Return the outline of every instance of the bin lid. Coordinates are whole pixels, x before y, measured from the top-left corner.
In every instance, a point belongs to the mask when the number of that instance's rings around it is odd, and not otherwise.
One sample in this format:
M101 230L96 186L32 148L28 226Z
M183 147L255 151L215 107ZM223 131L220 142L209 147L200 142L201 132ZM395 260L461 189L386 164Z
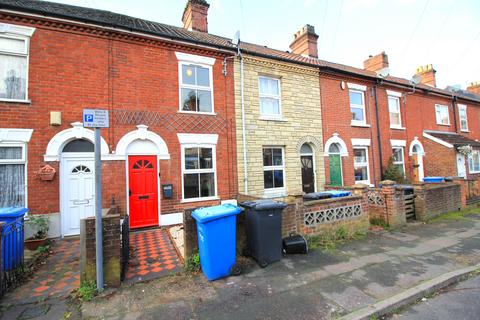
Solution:
M304 195L303 198L305 199L312 200L316 200L330 198L332 197L332 194L323 192L315 192L313 193L309 193Z
M258 210L265 210L280 209L284 209L287 205L286 203L282 202L275 201L268 199L261 199L263 200L258 200L242 202L240 205L244 207L253 209Z
M328 194L332 195L332 197L336 197L347 196L351 195L352 192L347 190L328 190L321 193Z
M239 214L243 210L235 205L229 204L219 205L215 206L200 208L193 211L192 216L197 222L202 223L230 216Z
M20 207L2 207L4 208L0 208L0 218L14 218L22 216L29 210L28 208Z

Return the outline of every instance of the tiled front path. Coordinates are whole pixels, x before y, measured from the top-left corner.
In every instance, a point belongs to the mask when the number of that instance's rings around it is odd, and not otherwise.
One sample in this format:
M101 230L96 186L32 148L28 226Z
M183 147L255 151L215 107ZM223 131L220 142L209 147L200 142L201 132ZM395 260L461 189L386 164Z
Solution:
M132 283L154 279L182 270L181 263L176 251L169 237L167 229L151 229L153 230L137 231L130 234L130 246L134 248L134 257L130 260L130 264L126 276L125 283Z
M4 301L28 303L44 300L51 297L64 298L68 296L71 291L79 287L80 281L80 267L79 263L80 243L79 238L55 240L51 247L52 253L44 264L36 271L30 280L18 288L7 294Z

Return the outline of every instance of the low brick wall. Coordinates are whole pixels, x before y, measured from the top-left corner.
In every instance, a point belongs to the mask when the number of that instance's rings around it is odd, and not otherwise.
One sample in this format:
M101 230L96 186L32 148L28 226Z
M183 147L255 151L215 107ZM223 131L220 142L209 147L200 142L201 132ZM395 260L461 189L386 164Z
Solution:
M297 216L298 233L305 235L318 235L327 232L333 231L341 227L345 228L351 235L357 231L367 231L369 226L368 204L364 195L354 195L346 197L326 199L306 202L301 206Z
M103 239L104 279L106 287L119 287L121 275L121 259L120 252L121 242L120 219L120 215L111 210L102 218L103 224ZM80 223L80 238L81 254L80 262L81 282L90 281L96 281L96 254L95 223L95 216L90 218L82 219Z
M426 184L420 183L414 185L414 191L416 196L415 201L415 205L416 219L422 221L426 221L447 212L458 210L462 209L462 193L460 184L456 183L450 183Z

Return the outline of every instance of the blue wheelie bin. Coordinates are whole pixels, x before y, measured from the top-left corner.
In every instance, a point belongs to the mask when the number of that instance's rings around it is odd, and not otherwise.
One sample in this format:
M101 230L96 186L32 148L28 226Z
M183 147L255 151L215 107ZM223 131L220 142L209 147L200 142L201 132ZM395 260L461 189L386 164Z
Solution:
M214 280L228 276L232 273L237 273L235 264L236 260L236 216L243 210L233 204L223 204L223 205L201 208L196 210L192 213L192 217L196 220L197 224L198 242L201 267L203 272L209 281Z
M13 269L20 265L23 261L24 243L24 223L23 218L28 209L23 207L5 207L0 209L0 221L5 223L4 227L2 231L5 236L2 240L2 249L4 269L6 271Z

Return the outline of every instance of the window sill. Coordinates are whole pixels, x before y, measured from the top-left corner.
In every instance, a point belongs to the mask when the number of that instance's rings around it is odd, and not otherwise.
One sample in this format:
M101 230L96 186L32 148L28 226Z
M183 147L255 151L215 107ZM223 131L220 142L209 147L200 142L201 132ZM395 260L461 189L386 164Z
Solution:
M471 132L468 130L460 130L460 132L467 133ZM479 172L480 172L480 171L479 170Z
M370 124L362 123L351 122L351 126L356 127L360 127L369 128L371 127Z
M196 198L187 199L183 199L182 198L181 203L186 203L199 202L208 201L219 200L221 199L217 196L212 197Z
M29 105L31 104L31 100L23 100L7 99L1 99L0 97L0 102L3 103L7 103L24 104L29 104Z
M284 188L280 188L282 189L268 189L264 190L264 198L271 198L286 197L287 195L286 189Z
M450 126L450 124L448 124L436 123L437 125L446 126Z
M404 127L394 126L390 126L390 129L395 130L406 130L406 128Z
M213 112L212 113L208 112L204 112L188 111L182 111L180 110L176 113L188 114L205 115L215 116L218 114Z
M261 120L268 121L287 122L287 120L281 117L267 116L261 116L257 119Z

